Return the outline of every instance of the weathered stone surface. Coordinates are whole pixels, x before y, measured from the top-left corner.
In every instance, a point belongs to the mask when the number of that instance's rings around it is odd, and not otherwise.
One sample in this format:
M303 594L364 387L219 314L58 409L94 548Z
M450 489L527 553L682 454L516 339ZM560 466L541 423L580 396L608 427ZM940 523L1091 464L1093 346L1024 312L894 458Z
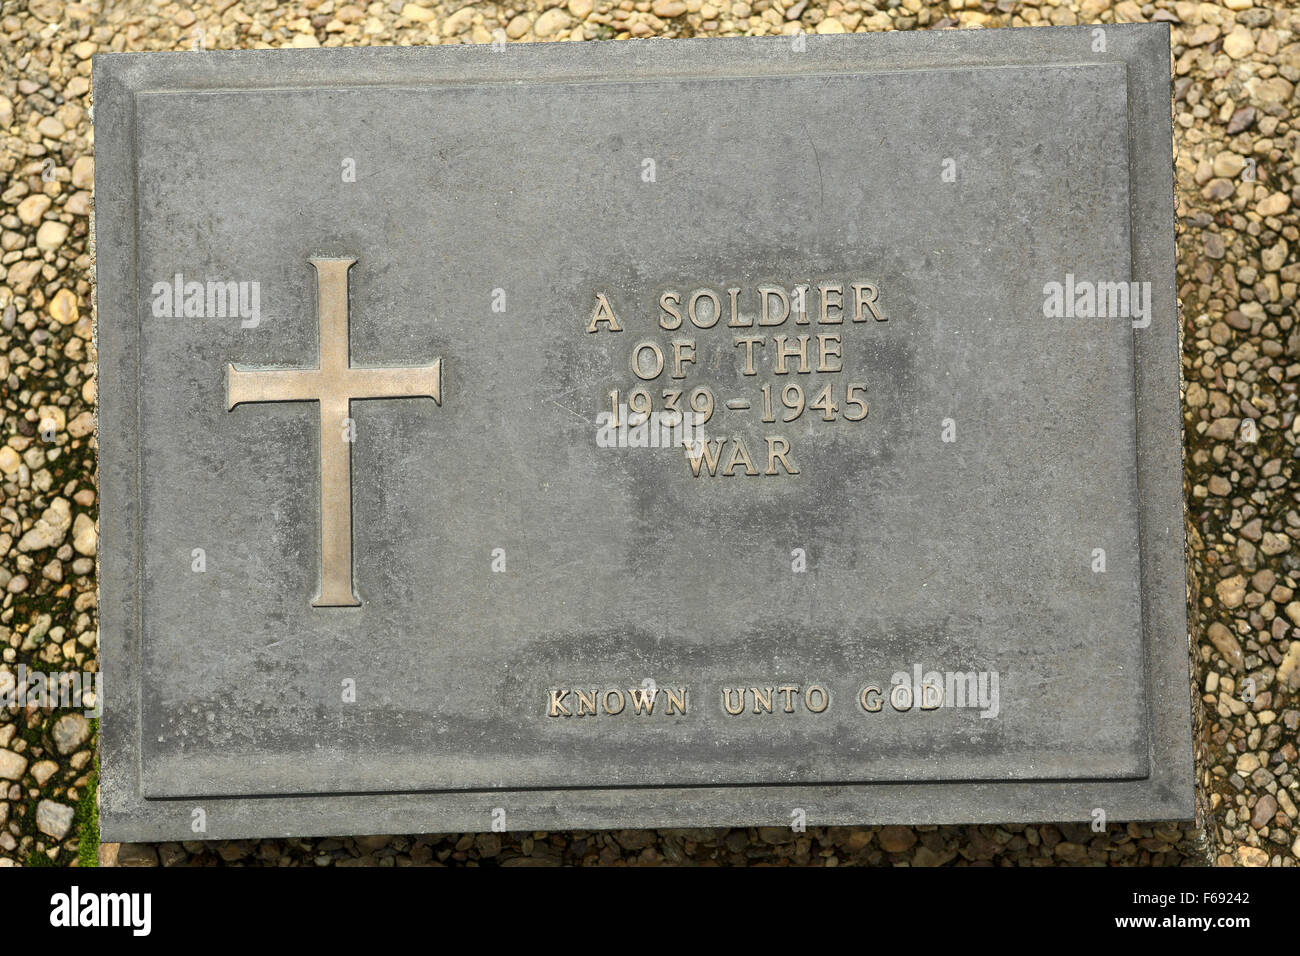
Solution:
M71 505L65 498L55 498L31 529L24 534L18 543L18 550L23 551L39 551L54 547L62 543L72 522Z
M1294 689L1300 686L1300 639L1293 639L1288 646L1282 660L1278 666L1276 674L1279 684L1288 689Z
M916 836L910 828L899 826L888 826L881 829L877 838L882 849L890 853L903 852L911 848L916 842Z
M51 800L41 800L37 805L35 818L37 827L42 833L57 840L63 839L70 832L75 815L75 811L73 807Z
M350 51L96 58L102 578L104 659L131 676L105 704L105 838L191 837L188 800L214 801L209 838L300 832L299 814L334 832L491 828L498 807L510 827L788 824L802 797L838 822L1082 818L1096 805L1132 819L1191 812L1185 653L1176 356L1165 28L1115 26L1105 58L1078 60L1084 31L1024 31L1042 36L811 37L796 61L782 39L700 45L523 49ZM326 352L360 369L439 369L409 400L268 403L230 383L270 381L268 369L313 369ZM703 431L718 459L690 462L680 447L603 447L597 425L614 389L617 404L713 408ZM1051 314L1049 285L1150 281L1149 312L1099 319ZM91 517L59 514L23 551L53 540L93 553ZM198 277L247 293L233 316L208 288L186 289ZM337 158L336 132L366 126L372 137ZM772 112L812 117L814 135L771 122ZM120 201L128 169L144 184L129 215ZM331 288L321 262L356 259ZM322 314L347 316L342 339L322 331ZM639 362L644 341L665 356L662 370ZM967 69L917 69L961 53ZM234 69L245 92L212 94ZM324 494L325 476L342 474L347 490ZM944 707L926 706L935 671ZM520 198L503 220L501 190Z
M28 764L28 759L7 749L0 749L0 779L5 779L15 781L21 780Z
M1208 637L1215 647L1229 664L1233 671L1240 672L1244 669L1244 657L1240 644L1228 628L1219 622L1212 622L1208 629Z
M156 848L147 844L133 843L122 843L117 849L114 862L116 866L129 867L154 867L159 865L158 854Z
M74 752L89 739L91 731L90 723L85 716L79 713L69 713L60 717L55 721L51 731L56 748L60 754L66 755Z

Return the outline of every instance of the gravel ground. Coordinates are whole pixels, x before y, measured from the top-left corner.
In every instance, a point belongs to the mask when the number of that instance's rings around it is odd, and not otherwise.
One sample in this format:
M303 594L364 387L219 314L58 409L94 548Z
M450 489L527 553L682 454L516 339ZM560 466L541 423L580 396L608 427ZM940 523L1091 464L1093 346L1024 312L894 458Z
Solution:
M103 845L97 854L104 865L525 865L670 863L812 865L1154 865L1297 866L1300 862L1298 735L1300 728L1300 516L1296 487L1300 342L1297 311L1300 136L1295 119L1300 68L1300 11L1249 0L1136 2L1032 0L818 0L620 0L520 0L499 4L221 0L187 3L2 0L0 8L0 382L5 443L0 446L0 690L19 670L91 672L96 668L94 372L89 235L94 141L89 120L90 56L106 51L597 40L624 38L961 28L1162 20L1173 27L1180 298L1183 320L1191 600L1200 640L1193 649L1199 770L1206 812L1203 826L1113 824L1101 835L1081 825L694 830L339 837L309 840ZM95 860L93 724L74 709L0 710L0 866L89 864Z

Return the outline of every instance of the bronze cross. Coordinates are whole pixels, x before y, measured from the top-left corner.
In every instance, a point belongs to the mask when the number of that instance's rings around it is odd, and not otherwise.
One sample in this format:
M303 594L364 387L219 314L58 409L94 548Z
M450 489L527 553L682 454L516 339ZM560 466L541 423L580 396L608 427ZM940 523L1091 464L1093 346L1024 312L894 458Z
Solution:
M311 602L314 607L360 607L352 587L351 446L354 431L349 415L352 400L427 396L441 406L441 358L428 366L412 368L357 368L350 364L349 341L348 271L355 258L311 258L317 274L317 311L319 327L319 366L311 369L244 369L229 364L227 380L228 411L243 403L298 401L318 401L320 408L320 479L321 583L319 596Z

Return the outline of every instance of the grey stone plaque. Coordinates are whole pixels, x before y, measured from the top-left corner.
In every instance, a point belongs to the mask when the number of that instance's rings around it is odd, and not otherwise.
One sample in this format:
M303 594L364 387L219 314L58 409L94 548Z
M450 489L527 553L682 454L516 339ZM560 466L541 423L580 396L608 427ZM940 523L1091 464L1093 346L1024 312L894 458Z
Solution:
M102 537L103 835L111 840L506 829L933 822L1188 818L1193 811L1183 539L1167 28L1163 25L890 35L409 49L109 55L94 60Z

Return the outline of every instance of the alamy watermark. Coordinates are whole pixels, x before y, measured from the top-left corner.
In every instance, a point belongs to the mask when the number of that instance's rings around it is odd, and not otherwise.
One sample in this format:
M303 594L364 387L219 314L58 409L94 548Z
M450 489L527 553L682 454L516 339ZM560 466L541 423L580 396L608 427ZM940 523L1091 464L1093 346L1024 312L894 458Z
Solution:
M171 281L157 281L151 287L152 303L151 307L152 315L157 318L240 318L241 328L256 328L260 323L260 283L256 281L242 281L211 279L204 281L188 280L178 271Z
M997 671L967 671L951 672L927 671L917 662L910 671L897 671L892 674L888 692L876 684L868 684L859 691L859 704L866 712L877 713L887 704L896 712L906 712L916 708L925 711L935 710L943 707L961 709L978 709L980 718L995 719L1000 712L999 675Z
M1146 328L1151 322L1152 295L1150 282L1076 280L1074 273L1068 273L1064 282L1050 281L1043 286L1043 315L1048 318L1127 318L1132 320L1132 327L1136 329Z
M691 448L703 443L704 438L703 422L707 416L695 412L669 411L638 412L629 410L627 405L619 404L617 412L603 411L597 414L596 445L601 448Z
M48 923L54 928L128 928L135 937L149 936L151 932L152 895L147 892L111 892L81 891L79 885L72 885L67 893L54 893L50 899L51 910Z
M81 709L87 718L99 718L102 710L102 674L97 672L56 671L52 672L29 671L25 664L18 664L16 677L6 669L0 669L0 710L12 707L20 709L28 707L44 708Z

